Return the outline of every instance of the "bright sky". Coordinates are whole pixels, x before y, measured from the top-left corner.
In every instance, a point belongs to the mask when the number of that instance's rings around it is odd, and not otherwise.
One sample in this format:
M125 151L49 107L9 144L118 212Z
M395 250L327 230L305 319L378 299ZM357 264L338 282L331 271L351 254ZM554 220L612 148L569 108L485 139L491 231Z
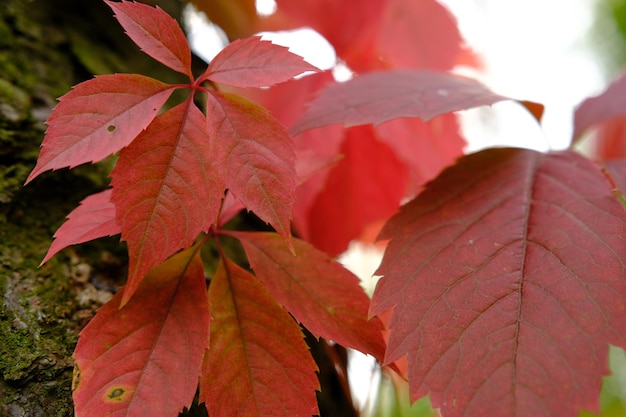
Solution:
M475 75L495 92L516 98L540 102L546 106L542 129L519 105L508 101L489 108L482 108L461 113L467 138L470 142L468 152L488 146L508 145L528 147L542 150L563 148L568 146L572 130L572 118L574 107L587 96L598 94L607 83L588 34L593 21L594 0L440 0L456 15L461 30L470 46L483 58L485 64L484 73ZM334 50L321 36L309 30L263 36L287 47L320 68L331 68L335 61ZM219 51L225 40L204 25L202 17L190 13L189 19L192 23L192 41L196 40L196 51L209 59ZM378 265L379 255L366 247L356 244L349 253L342 257L343 262L358 275L366 279L372 275ZM363 404L372 386L371 361L355 358L356 366L351 366L350 377L357 399ZM257 0L257 10L267 14L276 6L273 0Z

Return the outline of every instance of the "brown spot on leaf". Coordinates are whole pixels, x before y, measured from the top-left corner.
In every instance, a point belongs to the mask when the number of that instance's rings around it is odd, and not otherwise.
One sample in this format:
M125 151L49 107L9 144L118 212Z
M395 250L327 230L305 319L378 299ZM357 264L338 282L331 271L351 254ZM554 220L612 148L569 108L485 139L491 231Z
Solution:
M120 402L124 400L125 395L128 391L126 389L118 386L119 387L112 387L108 392L106 395L106 399L109 401L113 401Z

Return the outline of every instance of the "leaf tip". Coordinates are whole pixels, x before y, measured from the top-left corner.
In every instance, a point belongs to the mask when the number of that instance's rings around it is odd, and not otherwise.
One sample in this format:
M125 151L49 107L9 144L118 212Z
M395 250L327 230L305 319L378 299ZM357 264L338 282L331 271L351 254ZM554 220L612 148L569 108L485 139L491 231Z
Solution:
M115 3L117 3L110 0L103 0L104 3L108 6L115 12L116 11L116 7Z
M54 251L53 253L52 248L50 248L38 266L38 268L40 268L49 260L56 254L56 251Z
M137 286L129 282L122 290L123 291L119 306L118 308L121 309L128 303L135 292L137 288L136 289Z
M534 118L540 125L544 114L545 106L540 103L527 100L519 100L518 103L524 107Z
M35 166L28 176L24 183L24 186L28 185L31 182L42 173L41 169L38 168L38 166Z
M297 255L295 249L293 238L291 234L289 234L286 239L287 248L292 255L295 256Z

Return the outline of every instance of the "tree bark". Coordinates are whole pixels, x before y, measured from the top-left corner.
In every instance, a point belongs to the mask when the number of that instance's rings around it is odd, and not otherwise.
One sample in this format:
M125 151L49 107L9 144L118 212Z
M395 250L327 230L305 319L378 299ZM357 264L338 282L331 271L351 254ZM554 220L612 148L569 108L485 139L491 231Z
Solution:
M0 5L0 289L2 296L0 308L0 415L11 417L74 416L71 394L73 364L72 353L80 330L124 279L125 252L118 239L106 239L62 252L42 267L38 267L52 239L53 233L82 198L107 187L110 162L44 174L26 187L23 182L34 166L45 129L44 122L59 97L69 91L70 87L99 73L136 72L151 75L166 81L179 82L177 76L140 52L126 37L107 6L100 0L1 0ZM175 16L180 16L182 4L176 0L160 1L159 5Z

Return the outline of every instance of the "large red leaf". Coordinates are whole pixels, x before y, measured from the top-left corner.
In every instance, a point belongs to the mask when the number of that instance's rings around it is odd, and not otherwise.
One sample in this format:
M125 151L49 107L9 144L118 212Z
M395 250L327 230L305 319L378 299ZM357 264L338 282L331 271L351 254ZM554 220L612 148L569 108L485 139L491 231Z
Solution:
M76 209L75 209L68 215L67 220L57 231L54 236L55 238L41 264L43 264L61 250L71 245L82 243L102 237L115 235L121 233L121 230L117 224L115 213L115 207L111 201L111 190L109 189L92 195L85 198Z
M74 395L77 417L120 416L175 416L192 402L201 370L203 355L208 345L209 314L205 278L198 248L194 247L174 256L164 263L152 269L136 292L133 299L120 308L122 293L118 294L100 309L95 317L82 332L74 354L80 373L80 381Z
M580 138L581 134L585 132L588 128L599 123L608 121L615 118L626 114L626 73L624 73L610 85L608 86L606 90L597 96L586 99L576 108L574 116L574 128L573 137L575 140Z
M577 416L579 408L597 410L602 375L608 373L608 343L626 347L626 286L624 262L626 255L626 222L624 209L613 196L610 183L596 165L571 151L547 154L517 149L492 149L462 158L458 164L445 171L388 223L381 236L392 238L378 272L383 275L373 297L371 312L375 314L393 307L386 361L391 362L407 354L411 399L430 393L434 407L441 407L443 416Z
M151 78L136 74L115 74L113 75L101 75L77 85L69 92L62 97L47 121L48 128L36 166L27 179L27 183L43 172L49 170L75 166L89 162L97 162L127 146L154 118L173 91L174 87Z
M200 402L204 401L211 417L308 417L318 413L315 391L320 388L315 373L317 368L303 339L303 334L295 321L270 295L265 287L253 276L225 257L212 279L209 290L209 299L212 318L210 337L210 347L205 357L200 385Z
M288 251L280 237L274 233L259 233L233 232L232 236L236 237L241 241L255 274L266 286L271 294L301 323L316 337L322 337L373 356L382 362L385 346L382 335L383 325L377 318L367 320L367 313L370 301L359 284L359 279L327 255L302 240L294 239L294 249L297 256Z
M286 130L267 110L248 100L234 94L213 92L207 98L207 128L213 147L211 154L219 163L218 168L227 187L246 208L271 225L284 237L289 239L291 235L290 226L296 181L294 144Z
M418 117L425 121L442 114L484 105L489 105L507 98L494 93L476 80L454 74L424 70L393 70L364 74L343 83L334 84L322 90L318 97L309 103L309 107L290 130L293 135L305 130L332 124L342 123L346 126L369 124L377 125L389 120L402 117Z
M323 188L316 197L308 213L308 234L304 237L320 249L333 256L338 255L346 250L350 241L358 238L367 226L377 221L384 221L396 212L406 192L408 172L407 168L387 146L379 141L372 126L360 126L346 130L344 141L340 150L343 157L330 171Z
M147 271L153 266L162 262L175 252L192 244L201 231L207 231L216 220L223 196L224 188L214 168L215 161L210 151L209 139L206 133L204 116L189 98L183 103L158 116L150 126L129 146L122 151L117 165L112 174L112 200L116 207L117 221L122 231L122 239L128 242L129 260L129 274L124 296L123 303L128 300Z
M295 76L307 71L319 71L318 69L305 61L302 57L292 53L285 47L263 40L259 37L252 37L241 40L236 40L225 47L211 62L206 72L200 79L206 79L236 87L264 87L287 81Z
M107 5L114 11L115 17L124 29L129 37L148 55L172 69L193 78L191 70L191 52L184 33L174 18L158 7L154 8L141 3L128 1L116 2L104 0Z

